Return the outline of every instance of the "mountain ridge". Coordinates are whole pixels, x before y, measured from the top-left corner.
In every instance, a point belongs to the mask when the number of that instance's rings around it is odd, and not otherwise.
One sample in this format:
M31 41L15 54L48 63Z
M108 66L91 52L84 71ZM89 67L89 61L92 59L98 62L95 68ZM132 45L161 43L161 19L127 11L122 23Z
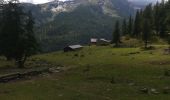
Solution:
M32 4L26 4L26 9L32 11L36 21L36 31L38 39L39 40L44 51L54 51L62 48L66 46L66 45L77 44L88 44L91 37L104 38L108 39L112 39L112 35L114 24L116 20L121 20L135 14L135 10L131 3L130 3L126 0L73 0L75 1L70 1L62 2L56 1L43 4L34 5Z
M66 2L55 0L57 1L54 1L42 4L38 4L36 5L28 3L24 3L23 5L27 10L31 10L33 12L33 16L35 17L37 24L45 23L49 21L52 21L54 17L60 13L65 12L70 12L75 10L78 6L85 5L96 5L102 8L103 13L110 16L114 17L116 16L118 17L123 16L127 16L127 13L129 13L129 15L134 13L133 11L132 13L133 7L128 6L131 5L126 1L128 0L78 0L64 1ZM121 10L123 9L126 9L126 11ZM126 7L127 8L122 8L122 7ZM124 4L123 5L123 6L120 5Z

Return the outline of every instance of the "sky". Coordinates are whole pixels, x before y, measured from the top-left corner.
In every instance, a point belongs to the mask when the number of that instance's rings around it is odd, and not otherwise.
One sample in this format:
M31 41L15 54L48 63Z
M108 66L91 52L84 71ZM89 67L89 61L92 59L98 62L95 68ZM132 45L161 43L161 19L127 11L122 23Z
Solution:
M53 1L51 0L19 0L22 2L28 2L36 4L47 3L45 2ZM143 0L146 1L158 1L156 0ZM131 1L142 1L140 0L128 0ZM65 0L59 0L62 1L67 1Z

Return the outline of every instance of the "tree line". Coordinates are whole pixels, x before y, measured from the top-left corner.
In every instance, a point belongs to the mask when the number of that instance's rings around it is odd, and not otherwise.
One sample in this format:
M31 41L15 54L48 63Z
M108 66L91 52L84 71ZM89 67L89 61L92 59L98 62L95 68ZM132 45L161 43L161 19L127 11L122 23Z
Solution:
M5 1L1 0L0 5L0 55L4 56L8 59L6 60L15 60L17 65L19 68L23 68L24 66L24 64L28 57L38 52L38 44L34 35L34 30L33 32L34 24L34 20L31 11L27 12L24 11L23 8L20 3L19 0L13 0Z
M146 49L149 41L150 43L151 38L154 36L156 36L166 40L169 44L170 42L170 33L169 35L170 29L170 2L169 0L165 2L166 1L162 0L162 2L157 2L155 5L151 4L148 5L144 8L146 9L137 10L135 17L131 16L130 15L129 19L124 19L122 22L121 27L118 20L115 25L115 30L113 33L113 42L117 44L118 44L120 40L120 36L128 36L136 38L141 39L144 41L145 47Z

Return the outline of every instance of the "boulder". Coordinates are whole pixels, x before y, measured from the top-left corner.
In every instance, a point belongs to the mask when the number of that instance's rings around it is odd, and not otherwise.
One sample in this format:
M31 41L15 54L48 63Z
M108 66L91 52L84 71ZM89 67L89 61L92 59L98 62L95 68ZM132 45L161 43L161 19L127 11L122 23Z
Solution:
M141 92L145 94L148 94L149 93L149 89L147 88L144 88L140 89Z
M169 94L170 92L170 87L166 87L164 88L163 89L163 93L165 94Z
M49 72L53 73L57 73L61 72L61 67L51 67L53 68L49 68Z
M159 94L159 92L155 89L153 88L149 91L153 94Z

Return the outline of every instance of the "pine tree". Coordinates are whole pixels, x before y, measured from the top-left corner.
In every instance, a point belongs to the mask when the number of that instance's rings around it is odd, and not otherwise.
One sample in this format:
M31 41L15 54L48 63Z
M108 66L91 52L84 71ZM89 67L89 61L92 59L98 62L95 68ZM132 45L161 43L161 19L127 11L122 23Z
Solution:
M153 18L154 20L152 10L152 5L150 4L147 6L146 7L142 13L142 24L141 22L142 28L142 38L144 42L145 46L146 49L147 47L149 39L150 40L152 33L152 32L154 28L152 27L154 27Z
M159 34L160 30L160 20L161 16L160 13L160 9L159 5L160 5L158 1L154 7L154 28L157 36Z
M3 13L2 14L4 3L4 1L2 0L0 2L0 31L1 29L2 25L1 27L2 23L2 19Z
M161 3L163 6L165 4L165 0L162 0Z
M148 19L150 24L151 24L151 27L149 27L153 29L154 21L153 22L154 17L153 17L152 4L148 4L150 5L146 6L145 10L143 12L143 18Z
M168 35L166 39L167 42L169 46L169 50L170 48L170 35Z
M142 32L142 36L144 41L145 41L145 47L147 47L147 41L149 41L151 34L152 36L154 35L159 36L164 39L165 39L170 31L170 1L164 2L166 1L162 0L162 2L161 3L157 2L156 5L152 6L152 4L147 5L145 9L141 10L141 11L136 13L136 15L134 23L134 30L133 35L135 35L135 36L139 34L138 32ZM129 22L131 22L130 19L132 18L129 18ZM128 30L130 30L129 28ZM130 34L130 31L129 32ZM156 34L153 34L154 33Z
M128 29L127 30L129 35L132 35L133 33L133 19L131 15L129 18L128 25Z
M144 19L143 30L143 32L142 37L144 38L142 38L144 42L145 47L144 45L145 49L146 49L148 44L149 38L150 40L151 32L151 27L150 29L151 25L149 21L149 19Z
M124 19L122 25L122 33L123 35L127 35L128 31L127 33L127 24L126 19Z
M133 36L138 37L140 35L141 31L141 24L140 13L141 12L137 11L134 23L134 27Z
M166 14L165 17L166 15L166 19L165 19L167 31L170 32L170 0L166 3L165 7L166 5Z
M115 29L113 33L113 38L112 42L115 43L116 48L118 45L119 47L120 37L120 30L119 21L117 21L115 25L115 28L113 29Z
M7 58L13 59L16 61L17 65L19 68L23 68L25 63L26 59L37 51L37 43L33 33L33 26L34 22L31 13L24 13L23 9L20 4L19 6L19 1L15 0L11 0L10 2L6 4L3 10L2 23L2 29L0 33L0 51L1 55L3 55Z
M160 5L160 9L159 14L160 15L159 20L159 35L162 39L163 38L166 36L166 16L167 18L166 12L167 14L165 6L165 1L163 0L162 1Z

